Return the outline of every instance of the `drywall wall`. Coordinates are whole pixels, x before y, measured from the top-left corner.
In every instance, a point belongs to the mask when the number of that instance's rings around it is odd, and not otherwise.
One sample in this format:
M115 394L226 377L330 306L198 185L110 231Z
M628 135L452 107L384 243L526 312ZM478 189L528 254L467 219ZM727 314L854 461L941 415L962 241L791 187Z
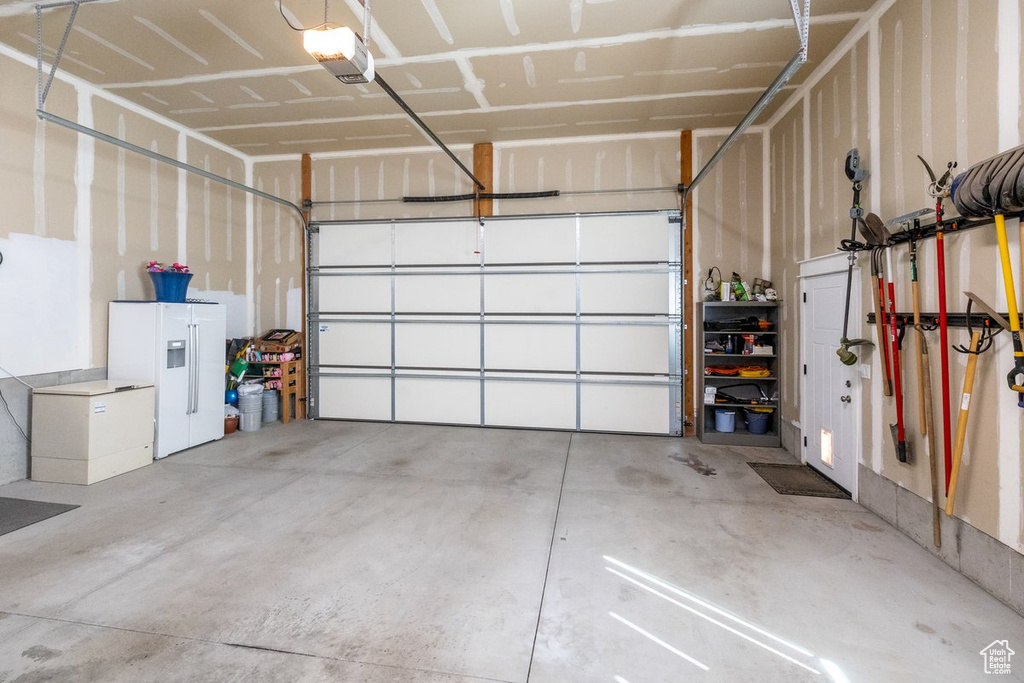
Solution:
M763 135L759 131L742 135L693 193L694 223L694 294L697 301L703 300L705 279L710 268L716 267L727 281L735 271L752 286L755 278L771 280L770 250L765 245L765 217L763 191ZM704 135L698 131L694 136L694 173L698 172L724 141L725 134Z
M297 213L287 206L256 198L252 255L253 273L254 330L257 334L276 328L303 329L301 296L304 266L305 231ZM301 205L301 168L299 157L293 160L254 164L253 187L288 200L297 205Z
M32 60L0 45L0 86L6 95L0 103L0 138L5 142L0 168L0 305L0 320L11 333L0 336L0 379L12 372L34 387L92 379L105 375L108 302L115 299L152 299L154 292L144 268L148 260L188 262L195 273L189 295L228 303L231 334L249 334L246 298L246 202L243 193L192 180L170 167L50 123L40 122L35 115L36 73ZM46 103L47 111L119 138L224 175L244 179L244 158L129 104L103 94L79 80L58 75ZM28 476L28 449L11 416L4 410L0 416L0 483ZM2 387L11 404L14 420L25 429L30 420L29 390L15 380L4 379Z
M872 176L865 185L864 207L887 219L932 203L926 194L926 174L916 157L919 153L938 167L955 158L963 168L1021 143L1019 76L1021 12L1019 1L970 3L965 0L899 0L880 5L860 36L853 36L838 59L770 126L773 263L785 283L786 297L794 301L799 288L795 277L798 260L834 253L839 239L848 236L850 188L840 171L847 150L857 145ZM1019 552L1024 552L1024 483L1021 476L1023 415L1003 380L1011 365L1010 339L1005 334L998 337L993 349L980 358L956 511L957 517ZM927 450L930 440L921 437L918 423L917 372L911 330L904 345L905 410L913 461L906 465L896 460L886 426L895 421L894 401L882 396L880 353L865 352L873 380L863 380L864 411L862 464L921 497L930 498ZM972 290L1001 310L1007 309L993 227L946 237L948 306L960 312L967 306L962 291ZM937 310L934 239L920 244L919 259L923 310ZM899 310L910 310L909 263L905 246L894 252ZM955 418L967 359L954 351L951 355L951 407ZM786 419L798 420L800 406L796 376L782 385ZM799 318L791 305L783 331L793 349L799 343ZM933 378L938 378L938 334L929 332ZM1015 220L1009 224L1011 253L1020 253ZM965 330L950 330L951 344L966 344ZM1014 257L1015 281L1022 287L1019 259ZM870 309L871 296L865 286L863 315ZM867 259L861 258L862 274L868 278ZM799 433L794 431L789 442L795 449Z
M680 207L675 188L679 181L679 139L677 133L628 136L608 136L507 142L493 144L493 192L515 192L560 191L562 195L556 198L495 200L495 215L511 215L667 209ZM402 203L401 198L465 194L473 192L473 182L440 149L427 147L346 154L314 155L312 184L315 206L313 220L360 220L470 216L474 210L472 201L433 203ZM453 152L468 169L473 167L472 147L455 145ZM298 168L298 157L293 158L283 172ZM256 162L257 173L262 173L266 164Z

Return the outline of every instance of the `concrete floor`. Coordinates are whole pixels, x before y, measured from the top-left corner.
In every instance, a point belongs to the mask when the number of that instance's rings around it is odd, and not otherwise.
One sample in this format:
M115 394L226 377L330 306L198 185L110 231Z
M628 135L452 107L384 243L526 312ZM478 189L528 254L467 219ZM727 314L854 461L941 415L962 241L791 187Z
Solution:
M998 638L1024 652L1024 619L852 501L779 496L744 463L790 460L782 450L706 447L695 440L330 422L304 422L233 435L88 488L21 481L0 488L0 495L81 504L79 509L0 537L0 681L294 681L530 682L788 681L965 681L986 679L979 650Z

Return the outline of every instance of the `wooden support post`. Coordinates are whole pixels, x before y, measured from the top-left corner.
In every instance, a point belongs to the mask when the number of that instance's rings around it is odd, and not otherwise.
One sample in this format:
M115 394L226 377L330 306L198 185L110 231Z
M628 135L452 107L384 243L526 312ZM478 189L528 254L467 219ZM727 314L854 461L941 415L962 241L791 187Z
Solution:
M696 417L694 393L694 338L693 251L693 217L692 198L688 198L684 205L684 229L682 246L683 274L684 282L683 291L682 314L684 347L683 362L684 373L683 384L683 406L684 436L695 436ZM693 178L693 145L692 131L681 131L680 143L681 157L681 169L680 182L684 185L689 185Z
M473 145L473 168L474 176L485 186L481 192L489 193L493 192L493 143L478 143ZM493 215L493 199L474 199L474 215L482 217Z

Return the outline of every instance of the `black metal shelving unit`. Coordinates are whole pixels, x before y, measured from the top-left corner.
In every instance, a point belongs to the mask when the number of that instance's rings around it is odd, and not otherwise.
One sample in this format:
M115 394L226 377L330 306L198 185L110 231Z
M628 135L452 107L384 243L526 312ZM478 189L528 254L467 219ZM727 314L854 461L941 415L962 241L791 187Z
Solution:
M696 382L698 393L697 437L704 443L727 445L781 447L780 418L778 400L768 403L760 401L763 394L777 397L781 365L778 330L780 302L716 302L702 302L697 309ZM772 346L773 354L705 353L706 342L717 339L723 340L730 336L738 337L745 334L753 334L759 343ZM742 377L735 375L706 375L706 365L742 366L754 363L766 365L771 374L767 377ZM745 409L772 407L768 432L764 434L753 434L746 428ZM714 328L718 322L750 317L768 321L772 329L705 329L707 322ZM716 410L727 409L735 412L735 431L722 433L716 429ZM705 403L705 387L723 387L739 401L717 401L713 404ZM731 388L739 383L747 386Z

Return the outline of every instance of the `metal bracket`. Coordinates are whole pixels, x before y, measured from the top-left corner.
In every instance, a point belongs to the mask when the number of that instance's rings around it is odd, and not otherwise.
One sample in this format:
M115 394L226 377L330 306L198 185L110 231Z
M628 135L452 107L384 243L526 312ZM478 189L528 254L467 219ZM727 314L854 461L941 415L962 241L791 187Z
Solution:
M57 71L82 0L74 0L71 4L72 10L62 38L55 55L45 87L42 82L43 69L42 54L43 47L42 34L42 19L43 5L36 5L36 40L38 109L42 109Z
M810 0L805 0L803 9L801 10L799 0L791 0L791 6L798 35L801 45L801 53L806 61L807 56L809 37L810 7Z

